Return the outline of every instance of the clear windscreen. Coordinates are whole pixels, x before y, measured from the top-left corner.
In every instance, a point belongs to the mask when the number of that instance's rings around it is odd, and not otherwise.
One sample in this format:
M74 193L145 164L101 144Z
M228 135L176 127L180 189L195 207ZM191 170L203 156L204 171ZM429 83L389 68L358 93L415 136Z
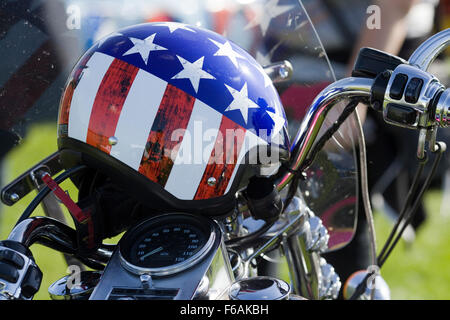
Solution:
M225 36L249 52L263 66L287 60L292 64L293 74L289 80L275 83L288 118L290 136L292 141L309 106L318 93L329 84L336 80L323 47L301 1L285 0L254 1L250 0L95 0L8 0L0 4L0 102L1 164L3 168L0 182L2 186L57 149L56 142L58 107L64 85L71 69L78 59L94 42L119 29L134 24L159 21L176 21L198 26L214 31ZM352 238L355 226L357 202L357 177L354 135L355 125L350 118L325 146L307 172L308 179L302 182L299 189L310 208L322 218L331 235L330 249L341 247ZM326 119L322 132L326 131L335 120L331 117ZM345 100L337 110L332 116L337 117L345 105ZM25 145L26 152L19 152Z

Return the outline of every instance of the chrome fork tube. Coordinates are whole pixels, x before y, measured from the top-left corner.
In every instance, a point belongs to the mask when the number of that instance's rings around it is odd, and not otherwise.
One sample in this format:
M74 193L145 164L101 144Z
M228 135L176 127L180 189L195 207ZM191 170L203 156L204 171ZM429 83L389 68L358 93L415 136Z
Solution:
M286 258L292 283L294 293L310 299L317 300L319 299L319 288L320 274L319 257L317 253L308 251L303 237L294 235L295 236L284 237L282 243L283 250Z

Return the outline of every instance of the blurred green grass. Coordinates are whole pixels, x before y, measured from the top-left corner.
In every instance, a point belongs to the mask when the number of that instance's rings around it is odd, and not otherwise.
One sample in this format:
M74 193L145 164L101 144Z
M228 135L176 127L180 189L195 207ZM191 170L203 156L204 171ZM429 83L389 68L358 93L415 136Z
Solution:
M53 124L42 124L30 127L25 138L20 145L15 148L9 153L5 159L2 170L3 175L2 180L4 186L36 163L57 150L56 139L56 126ZM41 288L35 296L35 299L49 299L47 288L55 281L66 274L67 265L61 253L55 251L37 244L30 247L37 264L43 272L43 279ZM2 205L0 209L0 239L6 239L19 217L36 194L33 192L26 197L22 199L12 207ZM39 206L33 215L45 215Z
M449 208L445 207L444 214L439 213L442 200L442 192L438 190L430 190L425 196L425 205L428 215L426 222L417 232L415 241L409 246L403 242L399 243L381 270L382 275L390 286L392 299L450 299L450 231L450 221ZM390 230L391 226L381 214L376 214L376 224L378 249L380 249Z
M416 239L412 245L408 246L401 241L397 246L381 271L383 276L391 288L392 299L450 299L450 249L448 245L450 241L450 216L442 216L439 211L443 193L439 191L429 191L425 198L425 204L429 214L428 218L418 234ZM31 126L22 144L9 153L3 164L3 185L9 182L36 163L56 150L56 126L52 123ZM33 245L31 249L36 260L44 275L40 291L36 294L35 299L49 299L48 288L52 283L68 273L66 264L61 254L40 245ZM30 194L12 207L0 206L0 238L5 240L15 223L35 194ZM382 214L377 213L375 221L379 249L388 235L391 225ZM68 182L63 183L63 189L67 189L72 197L76 199L76 189ZM43 211L39 207L33 215L44 215ZM66 211L67 220L73 225Z

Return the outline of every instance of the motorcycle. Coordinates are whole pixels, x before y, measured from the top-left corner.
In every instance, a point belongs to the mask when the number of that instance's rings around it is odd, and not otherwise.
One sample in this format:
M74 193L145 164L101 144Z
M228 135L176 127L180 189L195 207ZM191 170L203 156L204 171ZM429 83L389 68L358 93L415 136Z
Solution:
M36 242L63 253L69 266L76 266L74 273L64 276L48 288L52 299L97 300L216 300L221 299L244 300L270 300L337 299L341 289L346 299L389 299L389 288L378 272L408 224L417 205L417 199L409 197L381 253L377 256L374 227L368 194L364 138L355 107L362 102L381 112L387 123L419 131L417 154L420 164L409 194L417 194L419 179L426 161L426 149L437 154L436 164L446 145L436 140L437 128L448 126L449 92L426 70L450 40L450 29L437 34L420 46L408 61L370 48L362 48L351 77L336 81L328 59L302 3L296 1L280 4L277 0L264 4L234 4L226 36L258 58L268 79L275 84L285 108L290 104L305 115L289 148L289 156L276 165L264 165L233 196L233 209L227 215L195 214L195 208L166 212L154 211L129 225L116 244L103 243L94 250L85 250L80 245L80 230L69 227L60 209L61 201L73 215L82 214L77 205L58 185L86 168L81 166L63 171L60 151L48 156L2 189L1 201L11 207L32 191L38 189L38 194L27 207L5 241L0 242L0 300L31 299L41 287L42 273L28 248ZM362 197L371 237L371 266L347 279L343 289L338 272L322 257L325 253L341 249L351 241L355 233L357 212L358 181L361 182ZM307 101L302 88L322 88L313 101ZM31 217L32 212L42 203L47 216ZM283 280L279 270L287 268L287 281ZM429 178L420 190L419 196L425 193ZM276 265L275 271L266 267L268 262ZM192 17L185 17L184 21L193 25ZM300 110L303 104L311 105L307 110ZM109 36L99 42L108 42ZM213 186L217 181L207 181Z

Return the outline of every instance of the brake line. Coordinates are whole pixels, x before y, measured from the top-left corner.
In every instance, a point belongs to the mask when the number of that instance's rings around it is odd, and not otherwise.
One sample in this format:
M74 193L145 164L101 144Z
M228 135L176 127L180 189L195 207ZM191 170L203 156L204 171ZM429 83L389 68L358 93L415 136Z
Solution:
M406 220L402 226L397 236L388 250L382 257L380 253L378 264L380 268L385 262L395 246L399 240L402 234L406 228L411 222L423 196L425 192L428 188L440 162L442 156L446 149L445 143L441 142L436 142L437 150L433 152L436 154L431 170L426 179L425 182L415 200L412 206L405 216ZM400 216L398 220L401 221ZM397 225L399 225L398 221Z
M365 145L365 140L360 119L357 110L355 110L354 117L359 129L357 132L358 143L359 147L360 161L361 185L361 190L364 209L368 226L369 235L371 240L371 259L372 265L376 265L377 261L376 254L376 238L374 222L373 214L370 199L368 183L367 162L367 157Z
M427 161L427 156L425 155L424 159L420 159L420 162L412 183L407 195L406 200L394 226L390 234L377 258L378 262L382 261L382 257L387 253L388 247L395 235L398 229L401 222L405 221L405 217L407 210L411 204L413 195L416 194L419 184L420 178L422 174L425 165Z

